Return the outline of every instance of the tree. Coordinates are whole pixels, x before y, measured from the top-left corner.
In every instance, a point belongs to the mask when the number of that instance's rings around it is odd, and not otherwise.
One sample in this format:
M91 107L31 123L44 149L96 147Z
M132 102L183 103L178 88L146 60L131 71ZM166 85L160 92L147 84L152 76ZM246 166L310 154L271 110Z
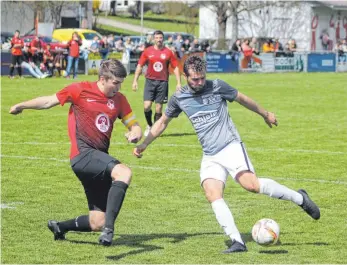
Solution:
M239 15L241 12L248 11L256 10L268 6L272 5L276 2L270 1L202 1L198 2L199 6L205 7L212 11L212 12L216 14L217 18L218 26L218 42L217 49L226 49L226 28L228 19L231 19L232 23L232 41L236 40L238 37L239 19Z

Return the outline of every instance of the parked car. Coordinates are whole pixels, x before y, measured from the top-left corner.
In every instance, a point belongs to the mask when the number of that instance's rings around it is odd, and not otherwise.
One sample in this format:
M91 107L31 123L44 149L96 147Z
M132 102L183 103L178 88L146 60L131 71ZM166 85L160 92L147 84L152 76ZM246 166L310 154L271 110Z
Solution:
M95 36L98 36L100 40L102 39L102 35L96 31L88 29L74 28L65 28L63 29L55 29L53 32L53 38L65 44L69 41L71 40L73 32L77 32L81 38L82 40L82 44L81 49L84 49L90 47Z
M59 41L47 36L39 36L39 38L43 43L44 49L46 45L49 44L51 45L51 49L53 50L58 49L65 49L66 47L66 45L60 42ZM23 39L24 45L29 46L31 41L37 36L35 35L29 35L21 37L22 41Z

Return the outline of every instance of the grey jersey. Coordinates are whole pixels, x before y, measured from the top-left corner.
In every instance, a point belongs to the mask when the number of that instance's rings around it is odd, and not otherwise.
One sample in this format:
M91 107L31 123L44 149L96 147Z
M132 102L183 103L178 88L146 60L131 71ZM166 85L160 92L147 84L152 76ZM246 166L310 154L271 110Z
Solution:
M206 80L206 83L203 89L197 93L194 93L187 85L183 87L181 91L175 93L170 99L165 112L166 115L171 118L177 117L183 111L189 118L198 136L198 138L206 155L213 155L217 153L231 142L236 141L240 142L241 140L238 132L228 113L227 101L231 102L236 98L238 91L223 81L217 79L215 80Z

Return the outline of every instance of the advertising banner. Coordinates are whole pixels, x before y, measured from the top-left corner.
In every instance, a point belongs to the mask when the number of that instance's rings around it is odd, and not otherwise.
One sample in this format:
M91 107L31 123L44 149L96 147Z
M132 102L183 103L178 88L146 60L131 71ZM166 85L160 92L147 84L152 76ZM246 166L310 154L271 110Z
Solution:
M100 53L89 53L88 56L88 75L97 75L102 61L102 57L101 57ZM117 59L121 61L122 61L123 55L123 53L109 53L107 57L109 59Z
M339 72L347 72L347 53L342 54L344 55L337 56L337 60L336 71Z
M231 58L233 57L228 53L219 53L213 52L211 53L206 53L205 56L207 63L207 72L210 73L227 73L238 72L238 61Z
M301 72L306 71L307 63L307 55L303 53L294 53L292 57L275 57L274 60L275 71L278 72Z
M321 53L312 53L308 54L307 72L335 72L336 70L336 54L334 53L325 53L327 54Z

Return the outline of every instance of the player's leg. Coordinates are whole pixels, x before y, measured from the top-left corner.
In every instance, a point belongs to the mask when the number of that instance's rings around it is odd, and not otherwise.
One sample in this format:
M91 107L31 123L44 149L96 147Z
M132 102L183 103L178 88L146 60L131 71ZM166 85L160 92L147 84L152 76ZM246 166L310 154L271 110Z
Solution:
M247 251L247 249L237 228L231 211L226 203L223 198L223 193L226 179L228 175L227 171L223 167L217 163L213 162L213 156L204 156L201 165L201 170L200 175L202 186L204 190L206 198L210 203L219 224L223 229L226 235L229 236L232 241L231 247L223 253L229 253Z
M11 58L10 70L9 77L12 78L13 78L14 69L16 62L16 60L15 55L12 55Z
M22 56L16 56L16 66L17 72L20 78L21 76L22 78L22 70L21 66L22 60Z
M230 175L245 189L251 192L264 194L274 198L291 201L300 206L314 219L319 219L320 214L319 209L309 198L306 193L300 190L299 191L295 191L271 179L265 178L257 178L252 164L248 156L243 143L234 143L236 144L231 144L222 151L228 153L228 155L224 154L223 157L231 157L230 161L226 162Z
M155 122L161 118L163 109L163 104L167 103L168 99L168 82L166 81L158 81L158 85L156 88L156 92L155 99L156 105L155 109L154 122Z
M145 83L144 94L144 114L147 122L147 126L145 130L144 134L145 138L148 134L153 124L152 119L152 103L154 100L155 84L155 80L146 79Z
M69 77L70 75L70 73L73 61L73 57L69 55L67 58L67 64L65 77Z

